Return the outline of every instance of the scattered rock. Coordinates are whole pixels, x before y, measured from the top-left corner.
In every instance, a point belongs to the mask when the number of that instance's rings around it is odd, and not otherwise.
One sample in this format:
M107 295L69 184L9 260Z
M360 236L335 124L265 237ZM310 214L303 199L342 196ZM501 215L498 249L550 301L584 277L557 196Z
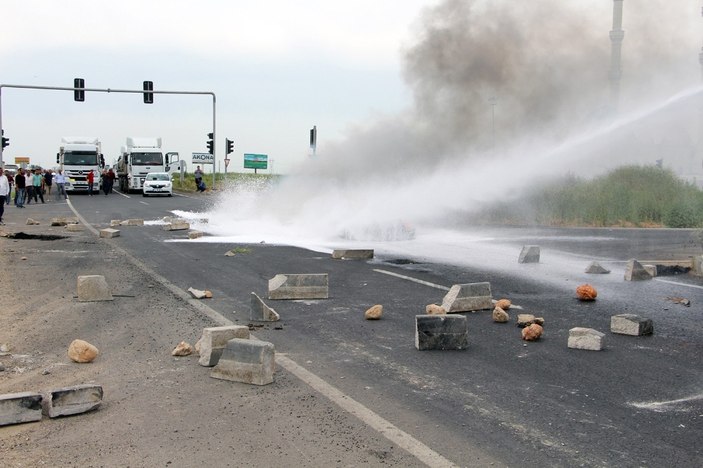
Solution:
M184 341L181 341L171 352L172 356L187 356L193 353L193 349L190 344Z
M441 306L436 304L430 304L426 306L426 310L425 310L427 315L444 315L448 312Z
M27 218L26 223L26 225L40 225L40 222L35 220L31 218Z
M532 314L518 314L517 319L517 327L523 328L533 324L537 324L543 327L544 325L544 318L540 317L536 317Z
M522 339L526 341L533 341L538 340L541 336L543 332L543 327L536 323L534 323L522 329L521 334L522 332Z
M604 334L592 328L576 327L569 330L568 348L598 351L602 350L603 346Z
M195 289L191 287L188 290L194 298L199 299L208 298L212 298L212 292L208 290L201 290Z
M584 284L576 287L576 294L579 300L584 301L594 301L597 296L597 292L594 287L589 284Z
M509 321L510 317L508 313L502 308L496 306L493 311L492 316L494 322L501 323L505 323Z
M2 343L1 345L0 343L0 353L1 353L5 354L10 352L10 345L6 343Z
M365 313L364 316L366 320L378 320L381 318L383 310L383 306L379 304L377 304L368 309Z
M98 348L84 340L76 339L70 343L68 350L68 355L71 360L78 363L88 363L93 361L99 354Z
M518 262L522 264L523 263L539 263L540 259L540 247L535 245L526 245L528 246L523 246L522 250L519 256Z
M497 301L496 300L495 306L504 310L505 311L509 310L512 305L512 302L508 299L503 298Z
M641 263L634 259L630 259L627 264L624 277L625 281L632 281L647 280L652 279L652 275L647 270Z

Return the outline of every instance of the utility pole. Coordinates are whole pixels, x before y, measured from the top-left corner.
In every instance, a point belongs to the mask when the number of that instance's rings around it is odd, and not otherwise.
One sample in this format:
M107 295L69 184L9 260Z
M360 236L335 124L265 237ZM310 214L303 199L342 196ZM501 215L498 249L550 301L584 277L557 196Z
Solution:
M495 151L495 107L497 103L497 98L494 96L492 96L488 98L488 102L489 102L491 106L492 124L492 150Z
M622 29L623 4L624 0L613 0L613 24L610 33L610 37L612 45L611 52L611 67L609 76L610 80L610 94L611 108L613 112L617 112L619 104L620 93L621 69L621 51L625 33Z

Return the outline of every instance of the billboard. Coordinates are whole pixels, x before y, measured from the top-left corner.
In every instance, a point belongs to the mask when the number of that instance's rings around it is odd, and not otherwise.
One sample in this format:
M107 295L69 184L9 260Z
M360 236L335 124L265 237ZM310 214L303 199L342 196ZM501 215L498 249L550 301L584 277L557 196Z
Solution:
M192 164L196 165L199 164L214 164L214 155L207 153L198 153L192 152Z
M15 159L15 164L19 165L24 164L29 164L30 162L30 157L20 156L16 156Z
M252 154L244 153L244 169L267 169L268 161L268 155L262 154Z

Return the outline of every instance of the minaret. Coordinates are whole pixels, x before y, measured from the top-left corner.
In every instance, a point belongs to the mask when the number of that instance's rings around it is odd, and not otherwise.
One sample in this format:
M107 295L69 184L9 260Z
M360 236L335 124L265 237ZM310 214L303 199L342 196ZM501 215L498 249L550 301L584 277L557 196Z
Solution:
M613 0L613 25L610 33L610 37L612 45L611 53L610 86L611 109L615 112L618 108L620 91L621 67L621 50L625 32L622 29L622 22L623 0Z

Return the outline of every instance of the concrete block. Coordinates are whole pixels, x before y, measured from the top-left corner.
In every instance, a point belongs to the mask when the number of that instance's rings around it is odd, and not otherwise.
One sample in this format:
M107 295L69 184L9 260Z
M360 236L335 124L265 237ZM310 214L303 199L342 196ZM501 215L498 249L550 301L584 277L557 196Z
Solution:
M163 229L169 231L186 230L190 229L190 224L187 222L174 222L164 225Z
M466 317L462 315L416 315L415 347L419 350L462 350L467 348L468 344L468 330Z
M644 269L648 272L652 278L657 277L657 271L658 273L657 265L651 264L643 264Z
M518 263L539 263L540 259L540 247L533 245L529 245L527 246L523 246L522 250L519 256Z
M103 389L101 385L91 384L85 384L53 390L43 399L44 413L51 418L78 414L87 412L96 409L101 405L103 398Z
M696 276L703 276L703 255L693 256L691 263L691 273Z
M473 283L453 285L443 299L441 307L448 313L464 312L488 309L493 309L492 295L489 282L482 282L480 283Z
M643 318L634 314L620 314L618 315L611 316L611 331L612 333L636 336L649 335L653 333L653 323L651 319Z
M278 321L280 318L279 314L273 309L266 305L260 297L256 293L252 292L251 295L251 299L250 320L257 321Z
M242 339L236 338L228 341L219 361L209 375L214 378L258 385L265 385L273 382L273 376L275 368L275 349L273 344L268 342Z
M42 417L42 401L43 397L41 394L32 392L23 392L19 393L13 393L0 395L0 426L39 421Z
M652 275L644 268L644 266L634 259L630 259L627 263L624 277L625 281L632 281L647 280L652 279Z
M332 254L332 259L347 259L351 260L362 259L372 259L374 256L374 249L346 249L344 250L334 250Z
M274 300L297 299L326 299L329 297L328 284L328 275L326 274L278 274L268 282L268 299Z
M569 330L568 346L569 348L578 349L598 351L602 350L603 344L604 334L594 329L581 327L576 327Z
M66 224L65 230L69 232L80 232L84 231L84 226L83 226L79 224L68 224L67 226Z
M114 219L110 221L110 226L113 227L120 226L121 224L121 220Z
M194 230L192 232L191 230L188 234L189 239L196 239L202 237L203 237L204 233L202 231Z
M235 325L231 326L209 327L203 329L202 335L199 341L200 345L200 353L199 363L201 366L210 367L216 365L219 360L228 341L236 338L243 339L249 339L250 332L247 326Z
M120 222L121 225L128 226L143 226L144 224L144 220L142 219L128 219Z
M100 237L103 238L110 238L119 237L120 235L120 231L116 229L110 228L100 229Z
M601 266L598 262L594 261L586 268L585 273L590 274L609 274L610 272L611 271Z
M50 219L50 226L64 226L70 223L68 221L65 217L55 217Z
M77 277L77 292L79 302L108 301L114 300L104 276L100 275L86 275Z

